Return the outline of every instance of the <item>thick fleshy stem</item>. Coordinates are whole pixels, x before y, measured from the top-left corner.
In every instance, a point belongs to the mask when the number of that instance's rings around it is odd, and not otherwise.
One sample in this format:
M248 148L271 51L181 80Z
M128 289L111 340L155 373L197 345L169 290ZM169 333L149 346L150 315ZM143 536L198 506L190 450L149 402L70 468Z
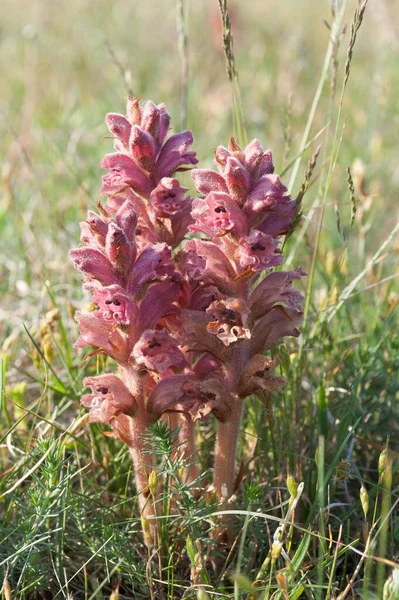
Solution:
M235 478L236 456L243 412L244 401L238 399L233 403L232 412L229 421L223 423L219 422L215 448L214 479L213 483L216 494L219 500L227 500L234 494Z
M134 468L139 510L142 524L144 539L147 546L151 547L157 544L157 533L156 508L153 499L153 495L150 490L149 483L149 477L152 471L155 471L156 466L153 454L150 453L150 449L143 437L147 430L146 424L142 422L140 418L131 419L132 424L133 436L132 444L128 447Z
M233 495L235 484L235 472L239 435L240 431L244 405L244 401L238 397L237 391L240 375L249 359L249 349L248 342L243 340L241 344L234 349L232 358L230 364L226 365L227 380L226 383L231 394L232 399L230 419L225 423L219 422L216 439L215 448L214 478L213 483L218 500L227 500ZM249 286L243 281L237 291L237 296L247 301L249 293Z
M182 444L180 447L187 464L184 470L183 478L186 484L192 483L194 481L199 477L200 473L198 462L198 450L195 438L195 422L186 418L182 418L181 423L181 428L179 434L179 440Z
M151 547L157 544L158 535L157 531L156 508L153 499L153 494L149 484L149 478L152 472L156 472L156 462L155 457L145 436L148 434L148 418L146 413L143 389L139 376L130 369L121 370L120 375L126 386L136 398L138 402L138 410L134 418L129 418L129 434L126 440L134 468L136 488L138 496L138 505L142 524L144 539L147 546Z

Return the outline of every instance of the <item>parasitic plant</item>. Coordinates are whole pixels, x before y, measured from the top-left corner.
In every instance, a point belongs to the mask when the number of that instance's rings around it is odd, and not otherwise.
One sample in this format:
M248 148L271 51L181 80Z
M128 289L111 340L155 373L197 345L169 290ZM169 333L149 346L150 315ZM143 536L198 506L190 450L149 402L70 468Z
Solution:
M231 138L228 148L221 146L215 150L215 162L218 170L194 169L192 173L198 192L205 196L193 201L192 216L195 222L188 228L191 232L200 234L200 239L193 239L186 244L187 262L202 259L201 273L191 273L190 281L194 294L207 289L211 292L208 304L202 311L185 311L186 330L190 332L192 346L214 357L219 363L219 367L229 399L229 415L218 427L215 452L214 488L218 499L229 498L234 490L236 452L245 398L252 394L264 401L268 393L277 390L285 383L285 378L273 375L277 360L264 355L285 336L297 336L302 318L301 303L304 297L292 288L292 281L305 275L301 268L290 272L269 271L283 262L282 252L279 246L282 236L290 232L295 214L295 201L291 200L287 190L274 170L271 151L264 151L258 140L253 140L244 150Z
M148 518L156 516L156 493L148 480L156 465L145 434L149 426L167 414L173 425L180 425L180 443L187 457L195 454L194 422L213 413L219 422L215 450L214 491L221 502L233 495L237 444L245 398L253 394L261 400L284 384L284 378L273 373L278 361L266 355L284 336L299 335L302 296L292 288L292 281L305 274L301 269L290 272L274 270L284 262L279 242L291 229L295 213L295 203L274 171L271 152L265 151L256 139L243 150L231 139L228 148L220 147L214 152L217 170L193 169L192 174L200 197L192 200L174 176L176 172L198 163L194 152L189 149L194 139L189 131L168 136L170 118L164 106L148 102L142 107L137 99L128 99L127 115L107 114L106 122L115 139L115 152L105 156L102 166L110 172L103 177L102 193L108 198L105 205L98 204L98 214L89 210L87 221L81 224L81 239L84 246L71 251L72 261L85 277L85 288L91 291L95 310L76 314L80 332L76 347L94 346L98 349L90 354L105 353L119 365L116 373L88 377L83 382L92 392L82 397L82 404L90 410L90 421L105 423L111 427L115 436L128 445L133 462L140 509L145 525L146 543L157 544L156 523ZM186 478L193 481L199 473L194 464L186 470Z

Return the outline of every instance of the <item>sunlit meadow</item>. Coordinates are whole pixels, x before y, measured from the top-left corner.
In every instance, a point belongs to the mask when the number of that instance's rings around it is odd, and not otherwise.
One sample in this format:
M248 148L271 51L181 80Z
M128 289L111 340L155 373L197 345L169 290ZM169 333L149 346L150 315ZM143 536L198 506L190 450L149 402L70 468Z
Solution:
M398 440L399 418L398 252L399 10L391 0L319 0L227 1L229 19L221 19L222 0L93 1L3 0L0 22L1 285L0 540L0 579L2 599L227 599L392 600L399 598ZM79 224L101 199L101 158L114 149L104 119L107 112L125 113L127 95L167 105L174 133L191 128L200 168L213 168L213 150L234 136L243 146L254 137L273 152L274 166L298 206L295 230L284 240L284 271L302 266L308 274L293 285L305 297L300 338L287 338L272 350L277 374L289 383L260 402L251 396L247 401L239 439L232 497L227 501L212 486L217 419L212 415L195 423L194 437L199 451L191 456L181 451L181 436L172 419L161 421L147 430L145 442L154 467L150 495L157 484L156 542L149 545L128 448L110 435L110 427L88 423L87 410L80 405L85 377L115 370L113 360L73 346L79 335L74 313L94 308L67 253L80 244ZM196 198L195 186L188 171L178 177ZM197 478L184 477L191 468Z

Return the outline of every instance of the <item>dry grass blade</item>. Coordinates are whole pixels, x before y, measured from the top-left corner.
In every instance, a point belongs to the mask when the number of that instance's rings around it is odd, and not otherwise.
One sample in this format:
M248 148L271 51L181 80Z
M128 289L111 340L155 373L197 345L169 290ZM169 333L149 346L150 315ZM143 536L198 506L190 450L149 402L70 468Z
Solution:
M233 82L234 79L238 77L237 71L235 66L235 62L233 46L233 38L232 31L231 22L228 11L227 4L227 0L219 0L219 5L222 23L223 48L226 60L226 67L228 76L230 81Z
M351 230L353 226L355 221L357 209L356 203L355 192L354 184L350 168L349 166L347 169L347 178L348 186L350 194L351 209L350 228Z
M189 65L188 56L188 45L187 22L187 9L185 0L178 0L177 9L177 20L178 42L178 47L181 58L181 83L182 87L181 98L181 129L187 129L187 116L188 94Z
M354 16L351 27L351 34L347 53L347 57L345 66L344 87L345 88L349 78L350 72L351 63L353 56L353 51L356 41L358 31L361 26L363 19L368 0L359 0L357 6L355 10Z
M118 70L121 75L123 79L126 91L128 95L134 97L135 95L133 90L131 86L131 78L130 71L123 66L116 54L113 47L109 41L110 40L106 40L105 45L108 52L112 61Z
M226 0L218 0L222 24L222 30L223 48L226 61L226 68L229 79L232 85L233 109L233 117L235 134L238 140L241 145L246 145L247 141L243 108L242 103L239 85L238 74L235 63L232 28Z
M301 216L301 210L302 202L303 198L308 190L312 175L316 166L319 154L321 149L321 145L319 145L308 163L303 182L302 182L300 190L296 199L296 210L293 225L294 230L300 220Z

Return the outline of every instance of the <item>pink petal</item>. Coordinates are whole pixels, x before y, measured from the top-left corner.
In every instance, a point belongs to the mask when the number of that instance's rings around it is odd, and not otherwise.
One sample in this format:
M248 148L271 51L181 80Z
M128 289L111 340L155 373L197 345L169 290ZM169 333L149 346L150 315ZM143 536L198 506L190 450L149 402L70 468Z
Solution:
M83 313L77 312L75 318L79 324L80 336L73 346L78 347L95 346L104 350L113 358L118 361L123 363L127 361L131 351L131 344L126 336L117 328L113 322L103 319L99 311L88 313Z
M132 354L136 362L147 369L162 374L172 368L183 369L189 365L178 347L176 339L172 337L166 329L158 330L151 329L145 331L135 345Z
M194 151L187 151L188 147L193 144L193 137L191 131L185 131L171 136L166 142L162 148L157 163L157 174L160 179L163 177L169 177L181 166L189 164L197 164L198 160L196 159Z
M76 268L89 276L90 279L96 279L104 285L110 285L120 283L120 278L114 271L110 262L103 253L96 249L92 248L78 248L70 251L69 254Z
M201 232L212 238L216 236L224 235L229 232L235 233L240 236L245 234L248 226L247 221L243 213L237 204L226 194L222 192L212 192L204 198L198 198L193 201L192 210L192 216L195 223L188 228L192 233Z
M149 133L155 140L159 134L160 122L160 109L151 101L147 101L142 111L141 128L145 131Z
M127 149L131 130L131 125L127 119L122 115L114 113L108 113L106 116L106 123L110 132L120 140Z
M284 337L289 336L299 337L300 333L298 328L302 322L303 313L297 310L283 307L278 305L273 308L263 317L257 322L253 331L251 350L251 355L259 354L268 350Z
M254 271L259 271L273 267L282 264L283 260L282 256L277 252L278 241L274 240L271 236L265 234L257 230L252 230L249 235L240 239L239 248L239 264L244 270L249 267Z
M249 309L244 300L236 298L226 298L228 299L218 300L214 302L206 309L206 313L209 315L210 321L207 326L207 331L215 336L222 341L226 347L241 340L247 340L251 338L250 315Z
M155 189L151 192L150 199L151 204L154 209L156 216L160 218L170 218L180 212L184 209L187 201L183 197L187 190L188 189L181 186L177 179L164 177Z
M278 363L278 360L273 360L262 355L255 355L246 365L239 382L237 389L239 396L244 399L252 394L264 391L272 392L278 390L287 383L284 377L278 377L274 375L274 370Z
M282 183L278 175L265 175L259 179L249 196L245 205L245 212L248 216L252 217L264 212L271 207L277 204L282 204L287 203L290 199L287 188Z
M88 377L83 380L84 387L91 387L92 394L88 394L82 397L81 402L84 406L90 409L90 422L98 422L109 423L112 418L122 413L131 415L135 413L137 409L137 404L135 399L120 379L114 375L110 374L105 374L94 377Z
M272 309L275 304L282 304L291 308L300 310L303 297L298 291L292 288L292 281L300 278L306 275L302 268L299 268L294 271L284 272L285 271L273 272L264 278L251 294L249 302L252 314L256 320Z
M134 161L127 155L120 153L106 154L101 164L103 168L108 169L114 173L113 179L109 178L106 182L117 188L119 187L117 182L120 180L125 186L130 186L140 191L147 191L149 186L149 181L145 175ZM105 177L102 181L105 182Z
M223 177L215 171L207 169L192 169L191 174L194 180L196 188L198 192L206 195L213 191L217 191L228 192L227 186L225 181Z
M180 292L180 286L169 281L160 283L155 283L149 287L140 305L138 322L141 332L155 327L160 319L181 312L177 304Z
M234 280L236 273L231 263L224 252L211 241L196 239L192 239L187 242L184 247L185 258L184 262L187 272L190 272L190 278L205 282L212 283L225 291L234 289Z
M129 242L133 241L135 229L137 224L137 214L134 206L130 200L126 200L119 209L116 215L116 222L119 227L124 231L126 238Z
M260 223L256 227L265 233L270 235L273 237L286 234L290 232L296 209L296 205L295 201L289 201L289 202L272 206L267 209L266 213L262 213L255 217L256 221Z
M159 134L158 135L158 149L162 145L167 134L169 130L170 124L170 117L164 104L157 105L157 107L160 112Z
M228 189L230 197L242 206L249 192L250 186L250 175L240 161L230 156L227 160L224 172L224 176Z
M135 124L132 128L129 144L130 149L135 160L140 166L140 167L149 172L153 169L156 151L154 140L151 135L136 125Z
M172 375L162 379L155 388L148 399L147 410L155 422L162 414L171 410L177 405L182 410L192 416L194 420L210 412L214 412L216 417L223 421L228 419L231 409L231 397L217 379L211 379L203 381L198 381L191 375ZM205 410L208 404L209 410Z
M136 321L138 312L137 308L133 302L132 299L127 296L123 288L114 284L113 286L105 287L96 290L93 295L93 301L99 306L99 310L95 313L101 312L102 319L113 321L118 324L127 325Z

